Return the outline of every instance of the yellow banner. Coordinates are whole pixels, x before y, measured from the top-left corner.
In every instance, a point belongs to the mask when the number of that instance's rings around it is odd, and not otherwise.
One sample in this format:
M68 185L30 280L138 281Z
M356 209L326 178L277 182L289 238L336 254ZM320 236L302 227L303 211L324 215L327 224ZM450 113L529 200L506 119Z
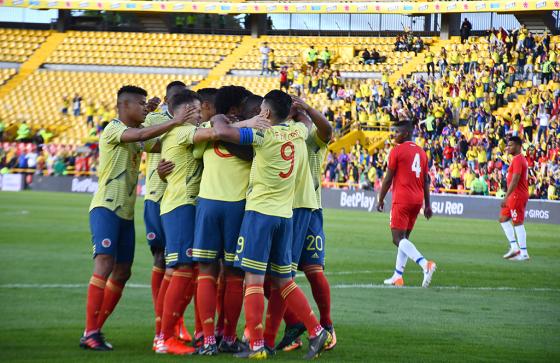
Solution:
M392 2L312 3L238 2L196 2L174 1L114 1L100 0L94 1L72 0L59 1L41 0L0 0L0 7L24 7L36 9L104 10L112 11L157 12L212 13L227 14L252 13L304 13L308 14L331 13L376 14L380 13L391 14L471 13L476 12L514 12L560 10L560 0L520 0L472 1L442 1L420 2Z

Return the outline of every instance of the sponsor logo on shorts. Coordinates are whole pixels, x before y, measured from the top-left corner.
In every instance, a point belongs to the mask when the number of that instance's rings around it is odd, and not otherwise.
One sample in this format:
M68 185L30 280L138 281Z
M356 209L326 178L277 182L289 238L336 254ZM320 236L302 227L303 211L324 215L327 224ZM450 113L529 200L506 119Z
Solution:
M311 257L314 259L318 259L319 257L319 255L315 252Z
M192 248L188 248L190 249L187 249L186 254L188 257L192 257L193 253Z
M111 240L107 238L106 238L102 240L101 245L105 248L109 248L111 245Z
M149 232L146 237L147 237L147 240L152 241L156 238L156 234L153 232Z

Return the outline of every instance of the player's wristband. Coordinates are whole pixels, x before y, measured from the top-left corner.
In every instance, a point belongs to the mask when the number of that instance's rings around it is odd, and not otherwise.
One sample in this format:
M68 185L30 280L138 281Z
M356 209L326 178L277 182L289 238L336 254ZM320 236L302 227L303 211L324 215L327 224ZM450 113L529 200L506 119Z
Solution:
M243 145L251 145L253 142L253 132L251 128L244 127L239 129L240 137L240 144Z

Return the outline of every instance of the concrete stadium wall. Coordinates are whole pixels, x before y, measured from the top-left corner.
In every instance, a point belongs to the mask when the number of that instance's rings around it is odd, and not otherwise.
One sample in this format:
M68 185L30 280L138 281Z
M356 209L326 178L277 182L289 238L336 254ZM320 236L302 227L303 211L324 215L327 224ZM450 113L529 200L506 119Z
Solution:
M471 218L497 220L499 213L501 200L493 197L471 196L432 194L431 199L432 208L435 216L446 216L462 218ZM323 207L370 212L376 212L377 192L328 189L323 189L322 194ZM32 182L26 187L31 190L44 191L86 193L94 193L97 189L97 177L76 177L64 176L60 177L46 176L34 176ZM560 224L560 201L529 200L526 212L526 221L533 223ZM142 179L137 190L138 195L144 195L145 186ZM391 195L387 196L385 212L390 211ZM14 178L10 178L9 186L13 191Z

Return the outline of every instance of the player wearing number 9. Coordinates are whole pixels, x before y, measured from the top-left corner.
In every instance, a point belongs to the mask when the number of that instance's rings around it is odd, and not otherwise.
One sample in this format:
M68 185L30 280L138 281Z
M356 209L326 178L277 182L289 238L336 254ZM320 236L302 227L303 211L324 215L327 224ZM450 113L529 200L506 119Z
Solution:
M435 263L424 258L409 239L411 233L418 215L424 203L424 214L428 220L432 215L429 190L430 184L427 157L423 149L411 141L412 135L412 126L410 122L399 122L395 128L395 140L397 144L390 152L386 174L384 178L379 196L378 210L383 211L385 197L392 184L392 202L390 218L390 226L392 233L393 242L398 248L396 265L394 275L389 279L385 280L385 284L401 286L404 284L402 276L408 257L421 266L424 272L423 288L429 286L434 271L436 267Z
M275 90L268 93L263 100L259 117L268 119L273 127L264 131L246 128L236 129L217 119L214 123L215 132L221 140L242 144L252 145L255 151L246 202L246 209L241 228L234 264L245 271L245 310L247 327L249 331L251 348L249 352L240 353L239 357L252 358L267 358L267 353L264 347L264 339L266 334L268 345L274 345L274 339L282 319L282 299L290 309L298 314L298 318L305 324L311 338L310 357L314 357L333 338L321 326L313 313L305 296L292 279L292 210L296 178L296 168L302 155L298 155L298 144L304 149L311 125L298 122L287 122L292 104L291 96L281 91ZM264 279L267 272L270 276L273 287L269 300L268 309L280 308L278 312L266 315L276 319L267 319L266 329L263 333L262 322L264 311Z

